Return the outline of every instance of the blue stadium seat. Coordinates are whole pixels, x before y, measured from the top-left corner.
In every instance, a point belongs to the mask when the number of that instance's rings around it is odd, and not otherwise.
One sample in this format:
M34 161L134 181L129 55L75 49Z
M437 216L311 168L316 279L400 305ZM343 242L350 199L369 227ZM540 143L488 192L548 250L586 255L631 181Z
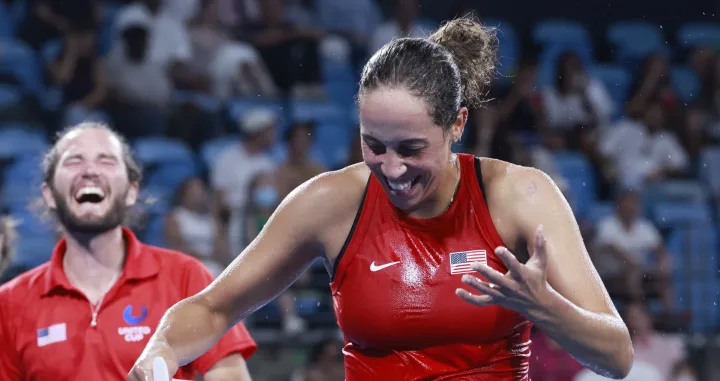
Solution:
M349 123L349 116L346 110L339 105L331 101L296 100L291 102L290 106L291 118L296 121L314 121L320 123L330 123L345 124Z
M205 165L210 168L215 162L219 155L227 148L240 143L241 139L239 135L229 135L219 138L218 138L205 142L200 149L200 154Z
M702 204L675 202L660 202L651 207L653 219L658 226L662 228L669 228L696 225L708 224L712 221L711 214L711 210L708 205Z
M593 65L587 68L588 75L602 82L615 102L615 116L616 118L621 116L625 107L624 106L628 96L629 89L631 82L631 75L627 69L619 65Z
M56 242L55 235L55 231L51 222L43 220L38 216L27 210L22 210L11 213L12 217L20 222L17 228L20 238L16 247L18 253L13 263L14 266L20 266L26 268L33 268L49 260L54 246Z
M708 192L704 185L699 181L687 180L667 180L652 184L646 187L642 198L647 205L652 205L663 202L687 203L696 204L704 204L708 202L709 198Z
M18 104L22 99L22 92L17 86L0 85L0 109L8 108Z
M707 148L702 151L700 155L699 166L698 170L700 177L708 186L712 195L715 196L720 196L720 171L717 169L720 168L720 148Z
M144 229L143 236L143 242L150 245L161 247L165 247L164 230L165 216L155 216L150 219Z
M45 138L41 133L30 130L22 126L4 125L0 127L0 159L14 159L21 156L32 155L40 155L43 151L47 149L48 144Z
M535 42L547 48L558 45L565 46L577 46L592 53L592 41L589 33L581 24L567 20L545 20L537 23L534 27L532 32L532 36Z
M709 46L714 47L720 44L720 26L716 23L689 23L678 29L676 38L678 45L688 48L703 46Z
M578 152L567 151L554 154L555 163L561 175L566 178L569 184L569 198L574 211L579 216L584 216L596 201L595 174L593 169L584 155Z
M645 21L624 21L612 24L608 29L607 34L607 39L615 47L615 61L618 63L636 63L642 61L648 54L655 53L668 54L669 50L666 44L660 28L655 24Z
M520 44L518 35L514 27L507 21L485 19L485 25L497 27L497 37L499 42L497 55L498 57L498 70L502 80L514 74L517 68L517 64L520 57Z
M348 128L346 125L337 125L325 123L319 123L315 131L314 142L312 150L313 158L320 161L323 165L329 169L333 169L338 168L345 164L349 155L352 135L356 130Z
M588 217L592 223L598 222L603 219L612 215L615 211L615 205L611 202L597 202L590 207L588 213Z
M36 56L34 52L28 45L21 41L13 40L0 40L0 73L12 76L16 80L24 92L35 94L39 94L42 89L42 79L41 70L38 64Z
M671 75L672 85L677 92L679 99L684 102L688 102L698 95L701 86L700 81L695 74L689 67L682 66L672 67Z
M210 95L202 93L189 91L173 91L171 99L174 104L191 104L206 112L217 112L220 108L220 103L217 99Z
M151 165L156 164L183 163L194 161L194 155L190 148L183 142L179 140L158 137L140 138L134 143L133 147L138 158L143 164Z
M19 157L5 168L3 172L3 176L4 182L8 185L17 184L25 186L26 185L33 185L38 186L42 183L41 162L42 158L38 155L24 155Z
M15 33L14 27L14 23L12 17L12 16L4 3L0 3L0 38L8 38L12 37Z
M102 5L102 16L98 44L101 54L105 55L111 50L114 39L114 26L116 17L122 5L114 3L106 3Z
M53 40L46 43L41 47L40 55L45 63L48 63L57 59L63 48L63 41L59 39Z

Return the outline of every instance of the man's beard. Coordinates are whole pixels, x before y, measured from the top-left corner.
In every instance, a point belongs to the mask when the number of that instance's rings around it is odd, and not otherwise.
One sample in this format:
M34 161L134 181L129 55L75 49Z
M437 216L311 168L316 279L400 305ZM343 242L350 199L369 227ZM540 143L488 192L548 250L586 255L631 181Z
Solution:
M52 193L56 206L54 213L59 222L65 231L72 233L89 234L91 235L104 233L122 225L126 215L127 209L123 202L128 191L112 200L111 207L104 216L97 218L84 218L73 214L66 200L52 188Z

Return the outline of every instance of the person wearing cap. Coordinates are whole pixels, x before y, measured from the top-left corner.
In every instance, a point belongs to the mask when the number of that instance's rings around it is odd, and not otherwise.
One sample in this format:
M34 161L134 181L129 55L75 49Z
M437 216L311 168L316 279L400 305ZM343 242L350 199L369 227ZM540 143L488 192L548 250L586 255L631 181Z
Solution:
M243 140L237 144L231 146L222 151L211 165L211 184L225 205L233 211L230 226L230 238L231 252L238 253L242 251L243 222L242 217L248 197L248 190L251 180L258 174L264 172L275 173L278 164L272 159L268 151L275 141L275 134L279 118L275 112L266 108L255 108L242 115L238 124Z

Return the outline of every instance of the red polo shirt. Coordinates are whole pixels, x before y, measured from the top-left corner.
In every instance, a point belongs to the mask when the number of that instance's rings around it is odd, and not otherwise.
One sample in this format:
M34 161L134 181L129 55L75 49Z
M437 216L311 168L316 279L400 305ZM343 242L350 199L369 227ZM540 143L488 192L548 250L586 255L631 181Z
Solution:
M123 230L128 249L125 267L121 276L105 297L98 312L96 327L91 327L91 306L85 296L70 284L62 268L62 258L66 248L64 240L60 241L53 253L51 261L20 276L0 287L0 381L125 380L129 371L141 353L166 310L177 302L204 289L214 279L201 262L187 255L142 244L129 230ZM220 360L232 354L241 354L247 359L256 351L256 344L241 322L232 329L207 353L179 370L175 377L181 379L195 379L194 372L206 373Z

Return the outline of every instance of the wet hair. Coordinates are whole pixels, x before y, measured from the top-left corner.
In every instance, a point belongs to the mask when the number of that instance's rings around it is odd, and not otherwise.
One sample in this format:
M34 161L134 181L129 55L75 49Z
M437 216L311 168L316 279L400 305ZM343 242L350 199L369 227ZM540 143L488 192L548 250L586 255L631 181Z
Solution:
M0 235L4 237L2 245L0 245L0 275L4 272L12 261L15 255L15 249L13 243L17 239L16 222L11 218L7 216L0 217Z
M373 55L363 70L359 86L358 101L366 94L380 87L403 88L424 100L429 105L429 114L436 125L448 130L456 120L458 110L464 106L470 108L480 107L486 100L487 93L495 72L497 42L496 29L484 26L469 16L447 22L427 38L402 38L391 41Z
M69 134L78 130L97 129L107 131L120 142L122 151L122 159L126 166L129 183L138 184L142 181L142 168L135 159L131 148L125 138L105 124L90 122L85 122L80 124L69 127L63 130L56 135L56 141L43 157L42 165L43 181L52 187L52 181L54 177L60 157L58 149L58 143Z

